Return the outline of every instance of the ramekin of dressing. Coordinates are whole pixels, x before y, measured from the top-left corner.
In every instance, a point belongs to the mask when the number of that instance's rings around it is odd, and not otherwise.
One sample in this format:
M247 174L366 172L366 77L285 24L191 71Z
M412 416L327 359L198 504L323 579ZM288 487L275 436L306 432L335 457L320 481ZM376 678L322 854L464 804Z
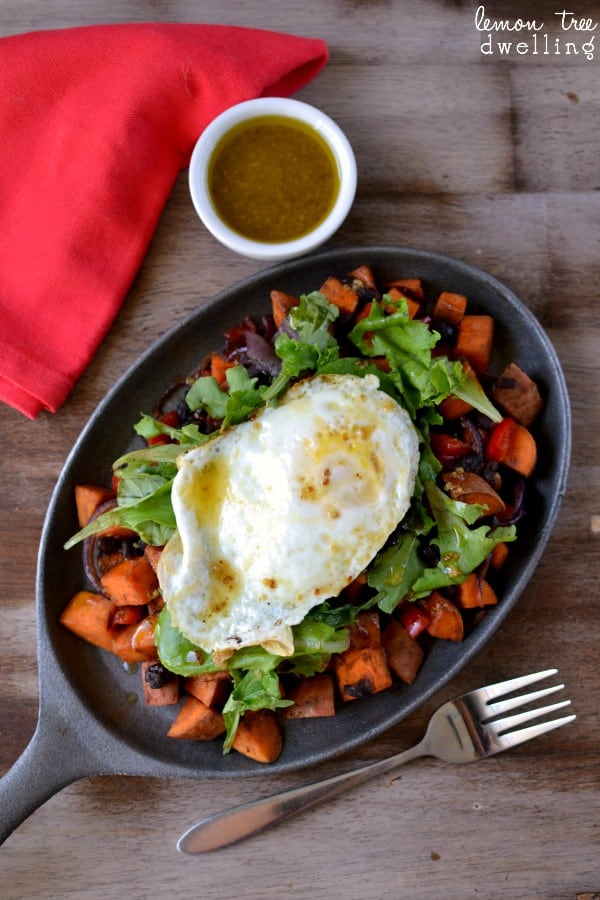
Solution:
M350 143L338 125L320 110L306 103L288 98L271 97L247 101L229 108L210 123L200 136L192 153L189 170L189 187L194 207L207 230L226 247L246 257L273 261L289 259L309 252L327 241L341 226L352 206L357 187L357 165Z

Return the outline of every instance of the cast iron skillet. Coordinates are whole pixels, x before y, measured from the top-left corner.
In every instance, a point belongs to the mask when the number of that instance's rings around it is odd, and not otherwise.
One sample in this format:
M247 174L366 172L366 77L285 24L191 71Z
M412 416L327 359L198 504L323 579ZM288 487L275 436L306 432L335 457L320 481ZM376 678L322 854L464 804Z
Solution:
M276 266L250 278L213 298L170 330L121 378L93 415L70 454L52 496L41 539L37 579L38 656L40 687L39 723L29 746L0 783L1 841L35 809L63 787L83 777L98 774L208 778L256 775L265 767L234 752L223 757L220 740L207 743L178 741L165 737L174 710L149 708L136 701L140 690L139 674L131 675L116 658L81 641L59 624L58 617L68 599L85 585L80 550L63 551L63 544L77 529L73 493L76 483L107 483L113 460L135 445L132 428L141 411L151 411L166 385L193 370L206 353L223 345L223 332L247 315L269 312L269 292L273 287L295 295L318 288L329 274L343 275L364 262L372 266L380 282L396 277L417 276L434 287L467 294L471 311L491 313L495 318L498 350L491 369L496 375L510 359L521 365L540 386L547 404L536 429L540 458L524 521L500 589L501 599L463 643L435 642L413 686L399 686L362 701L346 705L328 722L295 719L286 724L284 752L268 773L286 772L339 755L376 736L411 713L456 675L492 636L516 602L542 556L565 490L570 454L570 406L563 376L554 350L539 323L510 290L485 273L456 259L420 250L385 246L335 249Z

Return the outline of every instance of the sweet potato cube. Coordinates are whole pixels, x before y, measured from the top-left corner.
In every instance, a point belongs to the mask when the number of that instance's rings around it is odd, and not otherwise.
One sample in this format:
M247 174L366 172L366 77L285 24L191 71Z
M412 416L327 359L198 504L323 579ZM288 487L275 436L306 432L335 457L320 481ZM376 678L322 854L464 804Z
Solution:
M172 673L167 673L167 680L164 680L164 675L162 682L156 686L153 685L152 668L156 664L150 661L141 663L141 675L144 698L147 705L152 706L160 706L175 705L179 702L180 688L180 681L178 676Z
M364 287L377 292L377 284L371 267L367 265L362 265L354 269L350 274L351 276L361 282Z
M107 571L101 578L101 583L108 596L118 605L139 605L148 603L158 589L158 582L156 574L146 556L145 555L124 560Z
M402 623L395 619L391 619L382 634L382 644L385 652L388 665L397 677L406 683L412 684L422 663L424 652L419 644L408 632Z
M495 545L491 552L490 563L493 569L500 569L506 561L509 555L509 548L507 544L502 542Z
M345 701L350 701L379 692L391 686L392 680L383 649L379 647L358 649L349 649L340 654L335 660L334 666L338 687L340 694Z
M280 724L274 711L266 709L255 711L249 711L244 714L239 723L232 745L234 749L242 754L259 762L266 763L274 762L279 756L283 747L283 738Z
M134 606L128 605L126 606L118 606L115 611L112 622L112 627L123 626L128 626L134 624L138 624L144 617L144 608L138 605Z
M334 684L332 676L327 673L320 673L313 676L300 678L296 684L288 690L286 697L294 702L294 705L283 709L282 714L287 719L299 718L326 717L335 715Z
M422 603L430 619L430 623L426 630L430 635L439 639L444 639L459 642L464 638L464 623L459 609L454 603L437 591L433 591Z
M349 648L354 649L360 649L368 647L378 647L381 642L380 622L379 611L376 609L361 611L349 627L349 637L350 641Z
M115 498L115 493L113 489L94 485L82 484L75 486L75 499L78 521L80 527L84 527L90 520L93 514L100 505L110 499Z
M393 286L385 293L394 300L404 299L406 301L408 310L408 315L410 319L414 319L419 313L421 308L419 303L397 286Z
M445 489L453 499L472 505L480 505L484 510L483 515L495 515L504 511L505 505L501 497L485 479L476 473L465 471L461 469L455 469L454 471L442 474Z
M299 304L299 299L294 296L278 290L272 290L270 293L273 319L276 327L280 327L291 309Z
M338 307L341 313L348 314L353 314L358 304L359 298L357 293L351 285L344 283L339 279L334 276L329 276L321 286L320 291L330 303Z
M167 733L169 737L191 740L211 740L226 732L226 727L222 714L218 711L210 709L194 697L190 695L185 698L176 718Z
M456 356L460 358L466 358L478 374L486 373L490 362L493 344L494 320L490 315L465 315L460 322L455 349Z
M460 607L464 609L476 608L491 605L497 604L498 600L495 592L487 580L477 573L472 571L466 578L457 588L457 600Z
M162 553L163 547L157 546L147 545L144 549L144 553L153 570L156 571L159 559Z
M420 301L424 300L424 291L422 281L418 278L410 277L406 278L396 279L388 283L387 287L397 287L414 299Z
M433 317L434 321L438 319L449 323L456 326L459 325L463 318L467 307L467 299L465 295L443 291L439 296L436 302L433 312Z
M533 380L514 363L510 363L492 385L491 392L493 399L505 413L525 427L530 427L543 408L543 400L537 386Z
M225 671L187 677L184 682L184 687L186 691L212 709L222 709L228 697L231 690L232 682L231 676Z
M132 664L149 660L155 661L157 658L157 652L153 642L150 648L144 648L134 643L136 635L142 623L112 629L113 636L111 649L113 653L125 662Z
M79 637L94 645L107 650L112 650L113 635L111 629L112 620L116 607L115 603L103 595L84 590L76 593L64 609L60 617L60 622Z
M133 648L146 655L147 658L154 658L156 654L155 634L158 615L157 613L146 615L132 632L131 639L131 643Z

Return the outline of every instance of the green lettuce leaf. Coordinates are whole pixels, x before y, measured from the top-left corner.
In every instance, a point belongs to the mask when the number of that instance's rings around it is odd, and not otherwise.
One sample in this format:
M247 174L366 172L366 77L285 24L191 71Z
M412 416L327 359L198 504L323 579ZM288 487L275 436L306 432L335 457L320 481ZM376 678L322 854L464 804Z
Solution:
M155 546L162 546L175 531L176 523L171 501L171 481L157 480L154 484L155 490L135 502L129 500L128 505L116 507L100 515L71 537L63 546L68 550L86 538L113 526L122 526L137 532L143 542Z
M485 415L494 423L498 423L504 419L502 415L490 401L484 391L477 379L470 376L465 376L462 381L455 386L452 393L472 405L477 410Z
M433 481L426 481L423 490L429 504L421 528L415 526L417 520L414 516L404 524L402 531L393 543L378 554L368 571L368 584L377 591L375 602L385 613L390 613L403 601L412 601L427 596L431 591L459 583L484 561L497 543L514 541L517 536L515 526L491 528L488 524L476 528L470 527L482 516L483 508L451 499ZM420 550L423 536L439 551L439 563L427 566Z
M368 315L359 321L350 332L349 338L366 358L384 356L388 361L391 369L390 377L394 382L405 406L414 420L423 409L434 407L451 394L461 397L494 421L500 421L502 417L489 400L477 380L464 374L460 361L450 361L445 355L433 356L432 351L439 341L439 334L422 321L410 319L405 299L394 301L385 294L381 303L373 303ZM442 421L436 412L429 420L430 424ZM397 310L391 313L386 312L392 306Z
M381 552L369 569L368 576L368 584L377 591L376 602L381 610L389 614L405 599L410 596L413 584L421 578L426 567L419 554L420 541L417 534L413 532L403 532L395 543Z
M222 419L222 430L248 419L252 412L264 405L265 386L258 384L257 378L251 377L243 366L239 365L226 370L226 387L221 387L213 376L202 376L195 381L186 395L185 401L192 412L203 407L214 419Z
M319 291L301 296L299 304L291 309L286 319L287 325L291 333L283 332L275 339L274 350L283 363L281 371L264 393L265 402L272 402L288 387L291 380L307 372L316 372L323 366L338 358L339 354L339 347L329 328L339 315L339 309L328 302Z
M211 657L184 637L181 633L173 624L168 608L165 605L158 615L155 632L155 642L159 659L163 666L176 674L187 677L213 672L218 670Z
M513 542L516 538L516 530L514 526L492 528L486 524L474 529L469 527L477 521L484 511L482 507L453 500L435 484L430 482L425 485L425 491L436 523L437 533L430 543L438 547L440 554L440 560L436 567L428 568L413 585L412 590L415 598L426 596L432 590L459 583L485 560L496 544L503 542Z
M177 428L166 424L157 419L143 413L141 418L134 426L135 432L147 440L162 435L166 435L173 441L177 442L180 446L195 445L203 442L208 439L208 436L200 432L197 425L192 424Z

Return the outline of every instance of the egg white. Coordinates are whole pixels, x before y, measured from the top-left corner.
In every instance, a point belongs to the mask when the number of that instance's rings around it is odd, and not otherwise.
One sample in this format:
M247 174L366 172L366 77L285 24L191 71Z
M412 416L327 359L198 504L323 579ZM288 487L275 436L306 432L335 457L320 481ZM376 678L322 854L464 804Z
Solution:
M292 387L277 406L263 408L252 420L238 425L180 456L171 496L178 529L165 546L158 567L159 582L174 624L194 644L222 659L243 646L261 646L284 657L293 653L292 626L300 622L312 607L340 593L366 567L407 512L413 491L419 456L417 433L406 411L380 389L377 376L325 375L302 380Z

